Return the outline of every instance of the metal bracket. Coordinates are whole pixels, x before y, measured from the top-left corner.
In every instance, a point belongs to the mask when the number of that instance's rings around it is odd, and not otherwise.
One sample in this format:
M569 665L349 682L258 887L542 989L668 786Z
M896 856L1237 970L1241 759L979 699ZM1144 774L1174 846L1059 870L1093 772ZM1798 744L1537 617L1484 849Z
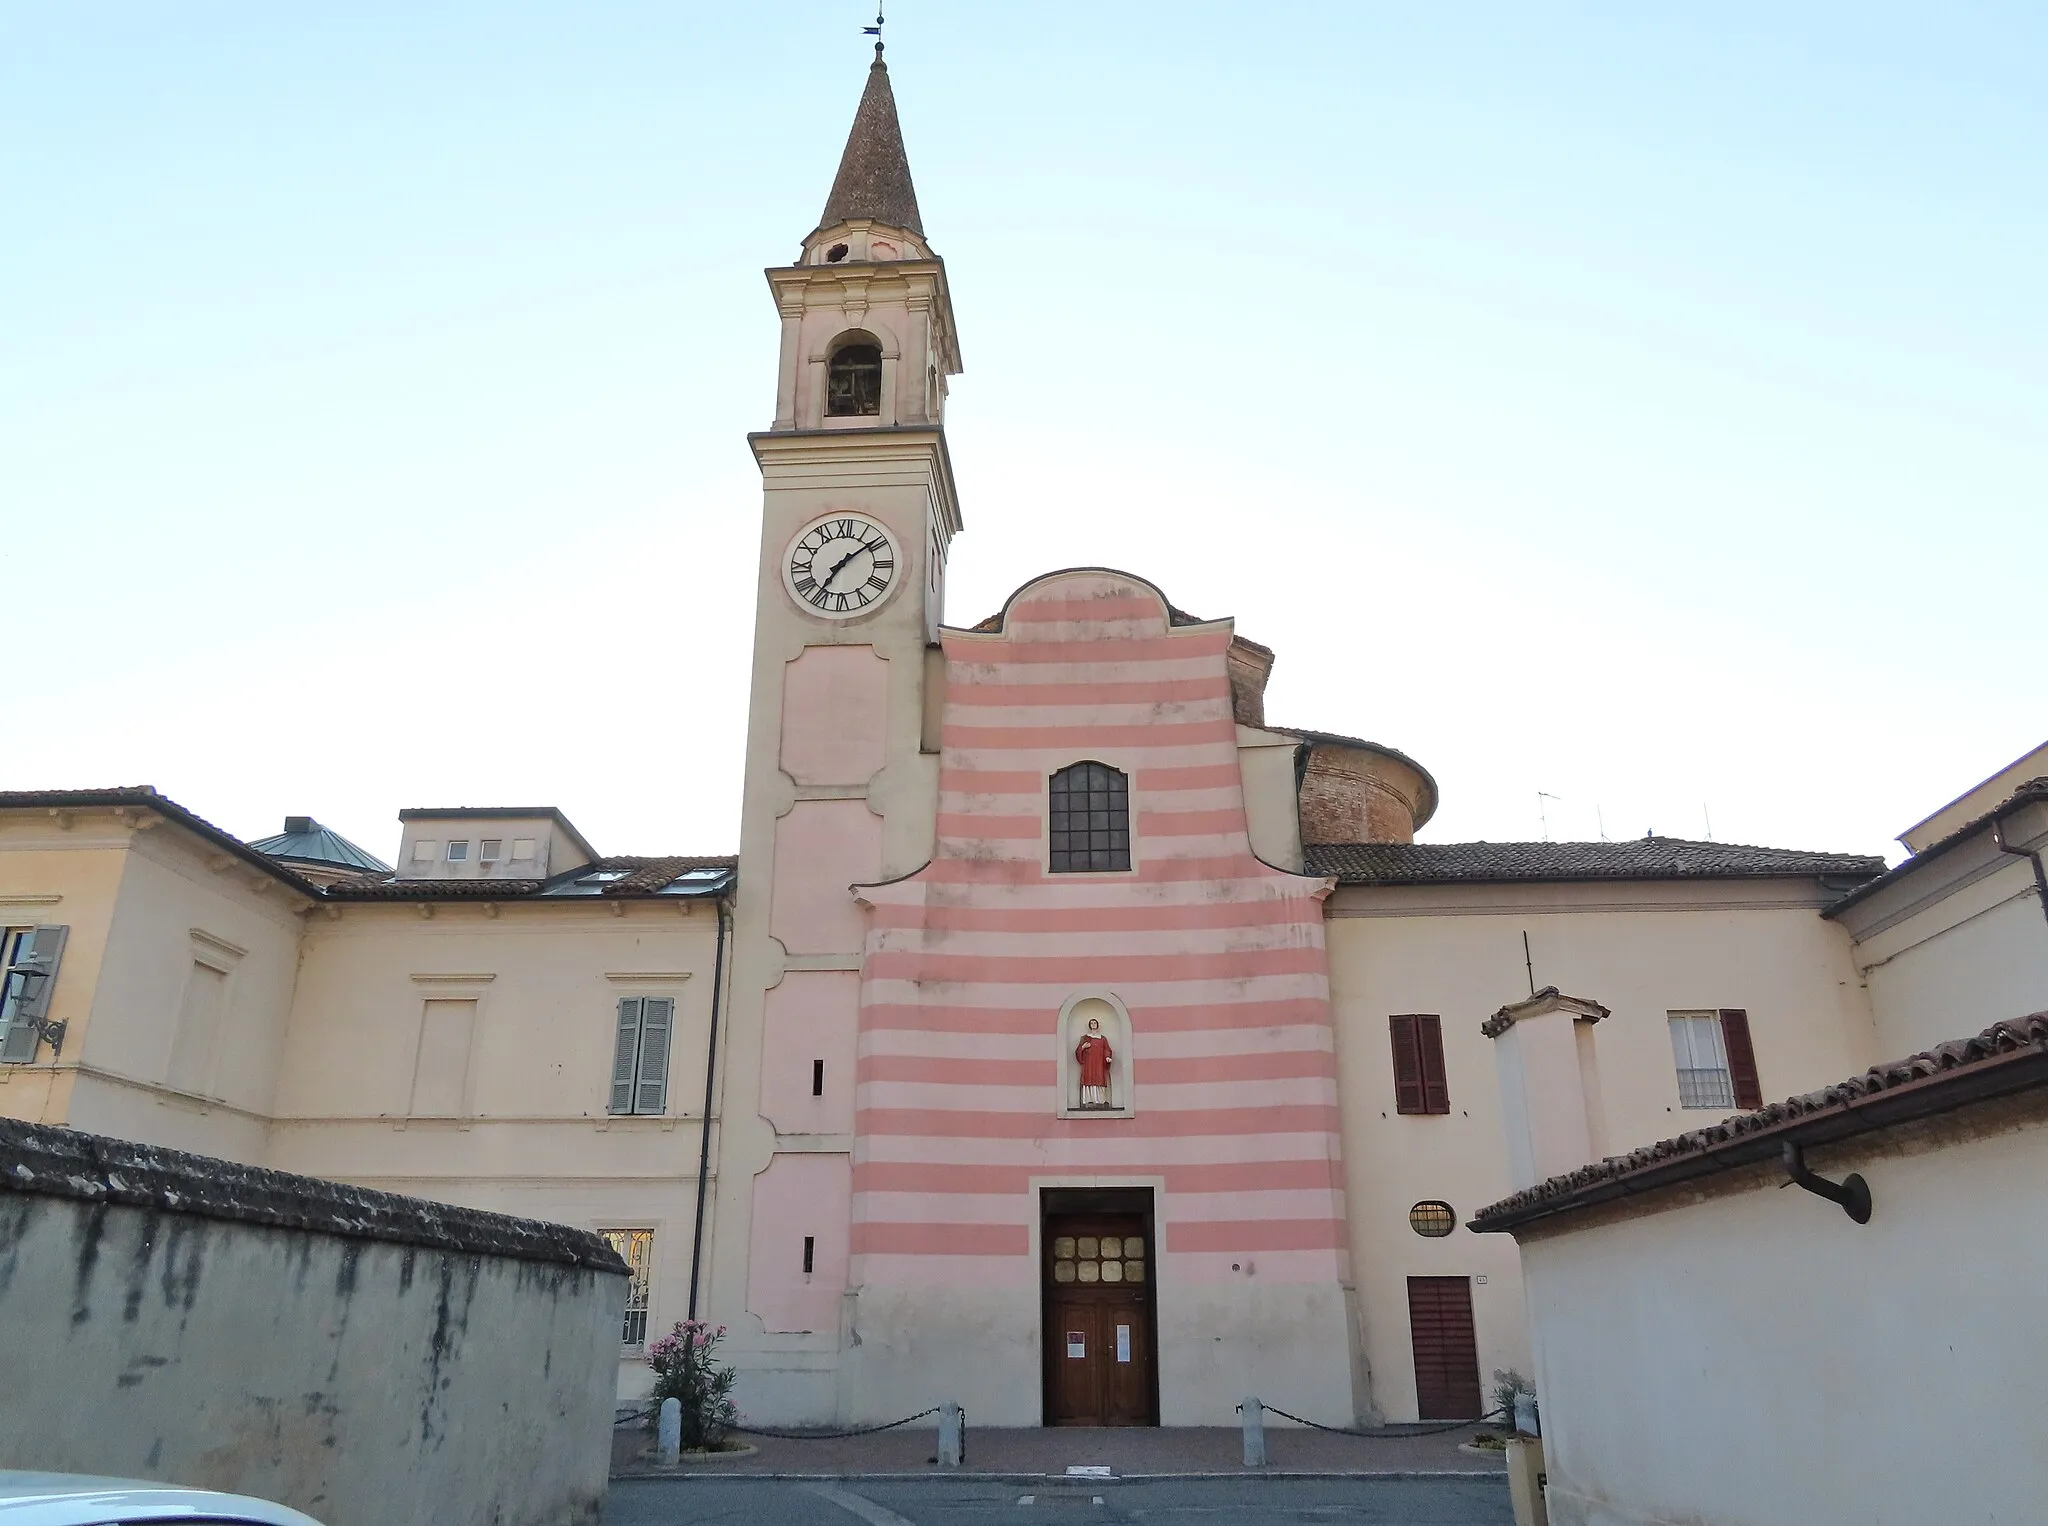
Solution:
M1866 1181L1860 1174L1851 1173L1838 1184L1814 1174L1805 1165L1802 1146L1788 1140L1783 1146L1782 1157L1784 1168L1792 1184L1841 1205L1846 1214L1859 1225L1868 1223L1872 1213L1872 1197Z

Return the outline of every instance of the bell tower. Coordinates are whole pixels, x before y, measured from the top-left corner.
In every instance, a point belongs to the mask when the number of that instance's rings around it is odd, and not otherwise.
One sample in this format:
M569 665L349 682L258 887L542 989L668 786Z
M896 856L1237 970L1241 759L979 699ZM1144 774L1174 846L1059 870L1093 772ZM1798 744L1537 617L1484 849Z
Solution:
M936 645L948 545L962 525L942 424L947 381L962 369L944 266L926 241L886 65L878 47L824 211L794 263L765 272L781 323L773 425L748 437L764 480L729 1023L722 1053L708 1291L697 1312L729 1327L743 1407L800 1420L830 1420L839 1411L838 1375L851 1248L856 1051L867 915L849 888L910 874L933 856L937 822L938 738L928 731L926 693L945 671Z

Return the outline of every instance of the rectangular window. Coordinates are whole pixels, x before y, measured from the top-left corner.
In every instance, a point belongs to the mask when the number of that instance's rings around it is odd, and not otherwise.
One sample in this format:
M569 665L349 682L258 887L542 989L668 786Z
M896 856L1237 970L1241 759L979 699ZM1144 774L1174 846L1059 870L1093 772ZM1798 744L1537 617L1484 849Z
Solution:
M814 1269L815 1237L806 1235L803 1239L802 1254L802 1271L805 1276L813 1275Z
M437 857L438 843L433 840L418 840L414 843L412 857L415 862L424 863L433 861Z
M812 1096L821 1098L823 1094L825 1064L821 1058L813 1061L812 1086Z
M478 860L485 863L498 862L502 857L502 839L483 839L479 844Z
M476 999L425 999L409 1110L413 1116L458 1117L467 1115L467 1074L478 1007Z
M446 847L446 861L452 863L467 861L469 845L466 840L451 840Z
M630 997L619 1000L614 1062L608 1111L614 1115L659 1115L665 1112L669 1048L675 1004L672 998Z
M511 856L513 861L532 861L535 857L535 839L514 839L512 843L512 852Z
M1752 1109L1762 1104L1745 1013L1733 1009L1668 1013L1681 1106L1687 1109L1731 1110L1737 1108ZM1739 1055L1741 1065L1730 1064Z
M629 1282L622 1333L622 1345L638 1348L645 1344L649 1310L652 1231L643 1229L600 1231L629 1268Z
M1440 1015L1408 1014L1389 1018L1397 1112L1404 1114L1447 1115L1449 1111L1447 1077L1442 1044Z
M42 1038L41 1025L48 1019L68 928L62 926L0 929L0 1063L32 1063Z

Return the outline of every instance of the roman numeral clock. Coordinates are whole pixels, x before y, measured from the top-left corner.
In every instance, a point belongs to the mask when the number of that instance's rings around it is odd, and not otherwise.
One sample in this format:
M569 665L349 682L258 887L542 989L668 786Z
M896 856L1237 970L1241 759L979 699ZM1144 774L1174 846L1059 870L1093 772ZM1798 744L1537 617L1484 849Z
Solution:
M864 614L885 600L896 583L897 555L885 527L864 515L840 512L812 522L790 543L782 565L786 589L801 606L830 619L845 619Z

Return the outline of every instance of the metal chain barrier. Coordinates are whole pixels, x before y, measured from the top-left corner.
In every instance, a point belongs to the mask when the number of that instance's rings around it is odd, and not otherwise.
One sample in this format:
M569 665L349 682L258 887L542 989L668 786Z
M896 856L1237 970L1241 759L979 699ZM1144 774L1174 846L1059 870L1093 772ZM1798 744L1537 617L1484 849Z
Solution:
M1293 1414L1261 1400L1263 1410L1319 1431L1370 1439L1397 1439L1444 1434L1487 1422L1506 1415L1506 1409L1497 1409L1474 1419L1452 1422L1427 1428L1388 1428L1366 1429L1328 1426ZM1235 1407L1242 1414L1242 1404Z
M892 1429L938 1414L940 1407L934 1406L923 1411L881 1425L834 1431L783 1431L743 1425L731 1427L735 1432L786 1440L810 1440L837 1439L872 1434Z

